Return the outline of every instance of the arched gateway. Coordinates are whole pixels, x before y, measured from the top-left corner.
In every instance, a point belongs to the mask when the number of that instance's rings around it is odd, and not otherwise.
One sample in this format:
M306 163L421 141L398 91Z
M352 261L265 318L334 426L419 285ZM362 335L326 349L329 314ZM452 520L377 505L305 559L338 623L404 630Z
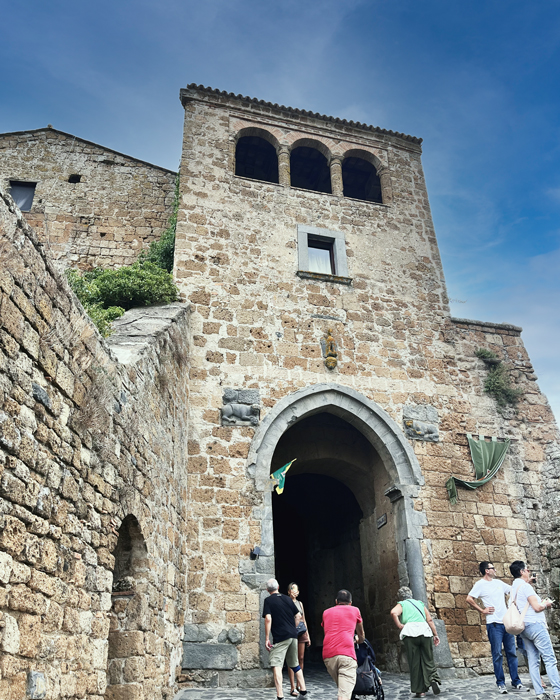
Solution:
M341 587L353 589L355 603L362 609L367 633L374 641L387 667L396 669L400 666L396 651L396 633L390 628L389 608L395 602L398 585L409 584L418 599L427 600L421 549L422 529L425 519L424 513L414 510L414 499L424 481L415 454L395 421L375 403L351 388L329 383L311 386L284 397L263 419L254 436L249 454L249 475L254 478L257 490L264 492L261 553L254 570L261 581L274 574L284 588L293 579L300 585L314 647L320 646L322 639L320 624L322 610L333 604L334 593ZM281 496L271 492L270 473L296 457L288 474L285 491ZM267 655L261 657L265 665Z

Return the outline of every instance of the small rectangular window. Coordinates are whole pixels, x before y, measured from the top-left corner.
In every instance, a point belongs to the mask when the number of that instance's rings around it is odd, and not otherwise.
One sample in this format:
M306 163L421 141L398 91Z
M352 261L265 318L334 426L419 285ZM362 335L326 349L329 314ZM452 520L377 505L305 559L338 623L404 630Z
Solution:
M30 211L33 203L33 200L37 183L33 182L10 181L10 194L21 211Z
M309 271L318 273L335 275L334 242L332 239L322 239L310 235L308 238L308 249Z
M348 260L347 262L345 236L343 232L319 228L306 225L298 225L297 230L298 270L296 274L303 279L316 279L350 285L353 281L348 276Z

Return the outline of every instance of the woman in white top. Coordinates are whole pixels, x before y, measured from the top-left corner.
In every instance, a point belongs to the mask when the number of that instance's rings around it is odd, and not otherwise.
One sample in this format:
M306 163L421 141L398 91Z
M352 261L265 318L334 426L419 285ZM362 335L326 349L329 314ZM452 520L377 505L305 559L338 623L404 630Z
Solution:
M560 680L556 659L546 624L544 611L552 606L552 602L548 600L542 601L529 582L531 575L524 562L517 560L512 563L509 568L514 579L512 587L510 600L515 600L518 610L522 613L526 609L524 618L525 628L521 634L524 640L528 658L529 672L537 698L546 698L541 681L539 656L542 656L546 670L556 696L560 696Z

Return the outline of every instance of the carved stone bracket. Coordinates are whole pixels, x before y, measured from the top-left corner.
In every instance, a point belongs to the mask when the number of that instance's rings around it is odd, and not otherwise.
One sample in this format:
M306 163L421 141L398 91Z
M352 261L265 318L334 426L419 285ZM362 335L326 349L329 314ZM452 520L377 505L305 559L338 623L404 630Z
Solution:
M437 411L433 406L427 405L421 405L417 406L407 406L403 407L403 422L405 435L412 439L433 442L439 442L439 419Z
M260 419L260 395L257 389L237 389L225 388L223 392L223 406L221 410L221 424L224 426L230 425L243 426L257 426Z

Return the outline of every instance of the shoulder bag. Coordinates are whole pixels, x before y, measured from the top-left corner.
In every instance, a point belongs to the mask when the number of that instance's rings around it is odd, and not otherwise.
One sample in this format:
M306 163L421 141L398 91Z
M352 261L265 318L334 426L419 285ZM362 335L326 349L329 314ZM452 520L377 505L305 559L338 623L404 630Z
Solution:
M524 619L529 606L529 602L527 599L527 602L522 613L520 613L516 605L516 601L520 586L517 590L514 598L510 603L507 611L503 618L503 622L506 632L515 635L519 635L525 628Z

